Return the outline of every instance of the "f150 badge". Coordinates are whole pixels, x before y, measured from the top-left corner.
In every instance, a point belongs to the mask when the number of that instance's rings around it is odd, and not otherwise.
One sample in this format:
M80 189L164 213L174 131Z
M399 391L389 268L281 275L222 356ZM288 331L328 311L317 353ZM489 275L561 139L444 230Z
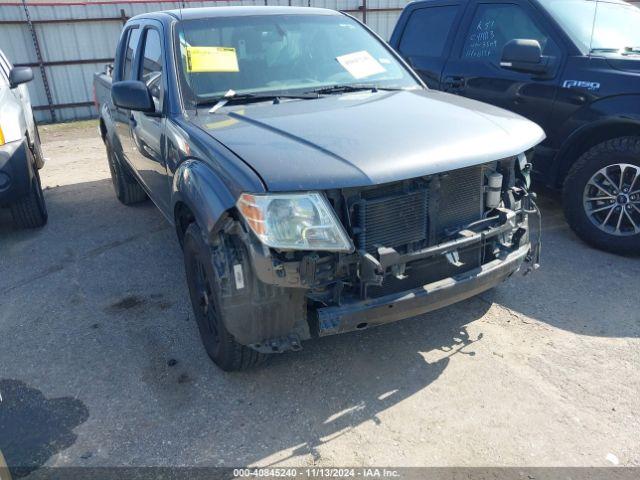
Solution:
M599 91L601 86L600 82L594 82L575 80L566 80L563 84L563 88L569 88L567 89L576 88L582 88L591 91Z

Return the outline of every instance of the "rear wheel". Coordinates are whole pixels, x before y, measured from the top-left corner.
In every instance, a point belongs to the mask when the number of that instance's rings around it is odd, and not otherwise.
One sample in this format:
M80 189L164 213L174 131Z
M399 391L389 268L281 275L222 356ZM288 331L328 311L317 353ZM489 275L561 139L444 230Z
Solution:
M113 186L118 200L125 205L129 205L141 202L147 199L146 193L135 178L121 163L110 144L106 144L108 162L110 170Z
M603 250L621 254L640 254L640 137L624 137L607 141L595 146L580 157L571 169L565 180L563 195L565 213L568 223L579 236L588 243Z
M234 371L246 369L263 362L267 356L238 343L225 327L223 315L220 306L222 283L230 280L218 276L212 262L212 252L210 246L206 244L201 231L195 222L188 227L184 237L184 255L186 275L192 306L196 319L203 344L208 355L220 368L226 371Z
M29 151L28 155L34 171L33 177L28 194L19 200L10 205L13 220L16 226L20 228L38 228L43 226L47 223L48 217L44 196L42 189L39 172L33 163L33 154Z

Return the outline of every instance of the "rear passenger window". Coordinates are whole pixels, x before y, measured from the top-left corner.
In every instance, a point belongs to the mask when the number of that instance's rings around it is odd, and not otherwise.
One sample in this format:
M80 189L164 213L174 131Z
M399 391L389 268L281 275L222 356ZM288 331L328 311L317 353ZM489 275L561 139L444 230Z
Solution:
M127 80L131 79L131 75L134 56L138 46L140 38L141 29L136 27L130 30L126 49L124 55L124 60L122 73L121 80Z
M416 56L435 57L440 57L443 53L446 41L454 22L459 6L441 6L419 9L414 11L411 15L407 23L400 42L399 49L402 55L406 57Z
M538 27L528 13L520 6L513 4L482 4L479 5L469 31L467 33L462 58L469 60L482 60L496 63L500 61L504 45L513 39L533 39L539 41L545 55L554 55L558 54L558 48L550 37Z

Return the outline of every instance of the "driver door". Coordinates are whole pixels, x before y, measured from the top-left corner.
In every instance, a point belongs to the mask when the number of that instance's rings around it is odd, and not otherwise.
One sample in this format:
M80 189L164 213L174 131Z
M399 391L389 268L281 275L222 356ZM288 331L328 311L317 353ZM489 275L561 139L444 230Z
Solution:
M489 2L480 2L470 5L462 25L463 34L458 36L450 59L445 67L443 78L443 90L501 107L522 115L544 127L547 120L552 112L558 90L558 75L562 54L556 39L543 27L536 11L526 2L515 0L496 0ZM539 41L544 55L551 57L551 66L547 74L541 75L517 72L500 68L500 62L504 46L513 39L533 39Z
M163 148L165 137L164 93L166 84L164 62L164 51L163 38L159 26L146 24L143 28L143 42L135 75L135 79L144 82L150 90L155 106L155 113L147 113L132 111L130 115L129 121L133 143L129 159L140 177L151 198L163 212L167 211L170 193L170 181L168 177Z

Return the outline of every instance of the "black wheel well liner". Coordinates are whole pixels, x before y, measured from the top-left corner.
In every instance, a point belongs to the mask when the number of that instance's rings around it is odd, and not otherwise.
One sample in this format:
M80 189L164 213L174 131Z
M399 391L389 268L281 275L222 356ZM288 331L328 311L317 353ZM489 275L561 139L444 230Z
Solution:
M186 231L190 224L196 221L195 215L186 203L180 201L175 204L174 210L174 216L176 232L178 236L181 246L183 241Z
M601 143L615 138L631 136L640 136L640 122L624 119L616 119L591 124L579 130L570 136L565 142L556 157L558 168L556 178L556 187L561 188L568 173L572 166L582 155L593 147Z
M176 231L180 243L182 246L184 237L189 226L193 223L198 223L197 217L195 213L185 201L177 201L174 208L174 222ZM218 219L212 231L218 231L228 218L236 219L236 215L231 211L225 211ZM198 225L204 232L207 225Z

